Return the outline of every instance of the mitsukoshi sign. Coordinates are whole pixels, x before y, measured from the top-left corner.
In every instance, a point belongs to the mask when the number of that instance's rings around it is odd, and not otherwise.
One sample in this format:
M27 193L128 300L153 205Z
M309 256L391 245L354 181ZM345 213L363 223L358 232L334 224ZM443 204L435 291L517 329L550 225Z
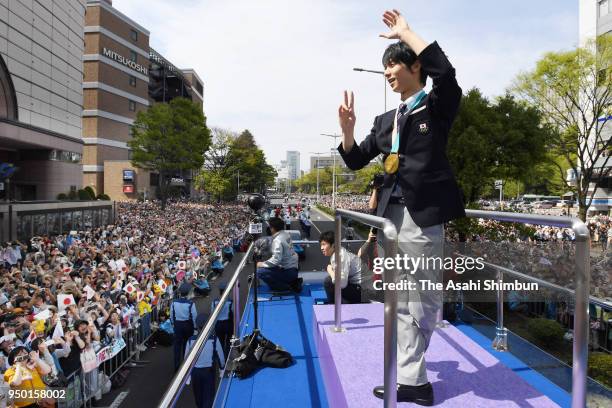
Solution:
M148 76L148 70L143 66L130 59L123 56L112 50L108 49L105 46L103 49L103 55L134 70Z

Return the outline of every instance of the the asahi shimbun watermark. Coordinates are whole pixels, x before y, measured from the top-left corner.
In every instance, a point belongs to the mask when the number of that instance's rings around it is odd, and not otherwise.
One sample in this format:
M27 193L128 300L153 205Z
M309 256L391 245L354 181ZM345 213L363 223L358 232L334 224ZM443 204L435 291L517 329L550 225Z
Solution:
M375 258L373 264L373 273L380 274L391 269L397 269L400 276L407 274L414 276L412 279L402 279L397 282L385 282L381 280L374 280L373 284L374 290L427 291L458 290L469 291L486 291L509 290L521 291L525 290L538 291L540 286L535 282L522 282L518 280L501 282L496 279L465 279L464 275L461 280L457 279L450 279L444 283L436 280L425 278L429 275L440 274L444 271L452 271L459 276L470 271L482 271L485 267L485 260L481 257L427 257L423 255L416 257L398 254L394 257Z

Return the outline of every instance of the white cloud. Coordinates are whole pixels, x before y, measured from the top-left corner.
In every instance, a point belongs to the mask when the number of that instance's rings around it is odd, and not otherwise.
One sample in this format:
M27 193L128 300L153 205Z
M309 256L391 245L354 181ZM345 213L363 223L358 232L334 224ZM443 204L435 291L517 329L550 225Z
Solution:
M150 45L179 67L195 69L204 81L205 93L204 109L210 126L218 126L238 131L248 128L266 153L269 162L279 163L287 150L300 150L302 169L309 167L309 151L325 151L332 147L331 139L318 134L339 132L337 110L344 89L354 89L356 96L357 128L358 142L368 133L374 117L383 111L383 79L379 75L353 72L352 67L381 69L380 58L388 41L377 37L385 29L379 17L386 8L400 7L413 27L428 40L438 40L457 70L461 86L465 89L478 85L486 95L501 94L519 70L529 69L543 52L571 46L578 41L569 40L573 16L565 12L554 13L554 8L540 15L532 9L521 12L519 6L505 23L490 3L463 1L460 6L452 1L414 1L395 4L389 2L312 0L307 2L274 0L262 1L230 0L226 1L164 0L114 0L114 6L151 31ZM388 91L388 108L399 99ZM548 29L548 36L535 34Z

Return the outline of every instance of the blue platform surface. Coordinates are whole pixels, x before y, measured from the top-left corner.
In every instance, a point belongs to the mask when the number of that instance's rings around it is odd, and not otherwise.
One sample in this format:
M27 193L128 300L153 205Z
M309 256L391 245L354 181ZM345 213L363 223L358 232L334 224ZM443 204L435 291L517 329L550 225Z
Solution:
M322 375L315 346L312 326L313 302L311 291L316 292L322 290L322 284L305 284L301 294L270 298L270 290L261 289L259 295L259 325L263 336L276 343L292 354L296 364L285 369L263 368L247 379L231 378L225 407L238 408L250 407L254 408L277 407L328 407ZM242 331L246 334L250 333L254 323L253 307L248 310L248 326Z
M500 352L493 349L491 340L470 325L458 322L455 326L479 345L485 350L495 357L502 363L513 371L537 390L548 397L561 407L571 407L571 395L560 387L520 360L510 352Z

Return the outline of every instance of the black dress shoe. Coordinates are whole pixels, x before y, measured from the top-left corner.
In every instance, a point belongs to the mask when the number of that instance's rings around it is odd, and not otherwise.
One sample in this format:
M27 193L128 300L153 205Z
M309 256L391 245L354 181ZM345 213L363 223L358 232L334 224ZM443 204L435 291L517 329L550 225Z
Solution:
M431 383L427 383L420 386L412 386L400 384L397 384L397 402L411 402L425 406L433 406L433 389ZM374 395L379 398L384 399L384 386L376 386L373 391Z

